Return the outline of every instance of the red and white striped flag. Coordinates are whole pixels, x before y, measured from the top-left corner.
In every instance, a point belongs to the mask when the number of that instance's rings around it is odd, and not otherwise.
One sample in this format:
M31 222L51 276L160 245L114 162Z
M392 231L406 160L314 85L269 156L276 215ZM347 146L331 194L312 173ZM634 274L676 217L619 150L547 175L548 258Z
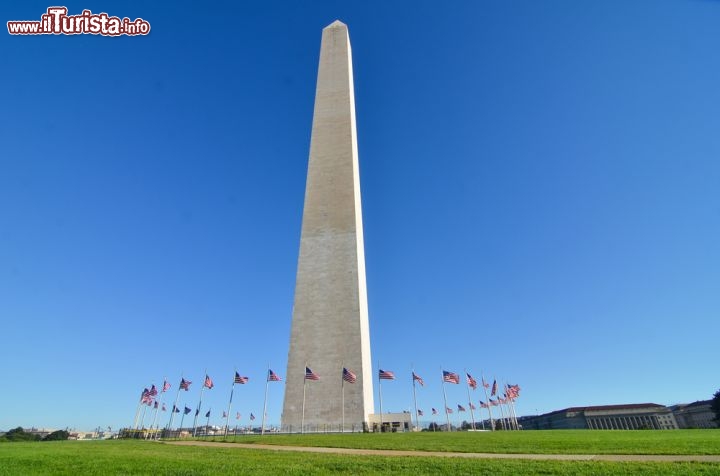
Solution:
M342 379L347 382L352 384L356 383L356 378L357 378L355 373L351 371L346 368L343 368L343 372Z
M446 382L455 384L459 384L460 379L459 375L453 372L443 370L443 381Z
M467 382L470 387L474 390L477 388L477 383L475 379L468 373L466 373L467 378Z
M306 367L305 376L305 380L311 380L316 381L320 380L320 377L316 374L308 367Z
M380 369L379 372L379 379L384 380L382 379L389 380L395 380L395 376L393 372L391 371L387 371Z

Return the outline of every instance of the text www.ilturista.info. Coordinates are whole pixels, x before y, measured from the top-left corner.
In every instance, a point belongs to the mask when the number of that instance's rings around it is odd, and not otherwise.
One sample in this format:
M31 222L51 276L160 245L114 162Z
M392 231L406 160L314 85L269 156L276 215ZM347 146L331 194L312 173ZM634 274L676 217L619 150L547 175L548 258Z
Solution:
M150 23L140 18L133 20L126 18L121 19L115 16L110 16L106 13L93 14L90 10L84 10L78 15L67 15L67 7L49 7L46 13L42 15L40 21L7 21L8 32L12 35L47 35L51 34L60 35L90 34L108 36L118 36L125 35L129 36L146 35L150 32Z

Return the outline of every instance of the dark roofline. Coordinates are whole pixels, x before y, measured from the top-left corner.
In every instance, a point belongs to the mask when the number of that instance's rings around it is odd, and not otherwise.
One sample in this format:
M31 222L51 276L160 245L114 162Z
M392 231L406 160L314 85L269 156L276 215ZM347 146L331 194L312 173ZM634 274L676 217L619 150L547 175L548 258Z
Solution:
M710 400L701 400L703 401L698 401L685 405L684 409L685 408L694 407L704 405L710 405L712 401Z

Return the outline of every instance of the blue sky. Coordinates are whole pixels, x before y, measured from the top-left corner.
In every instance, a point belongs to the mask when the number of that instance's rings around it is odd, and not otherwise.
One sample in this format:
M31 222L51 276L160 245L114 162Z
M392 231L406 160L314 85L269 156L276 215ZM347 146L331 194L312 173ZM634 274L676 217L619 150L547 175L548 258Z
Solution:
M524 389L516 407L519 415L582 405L651 402L669 404L709 398L720 385L717 375L720 292L720 1L672 1L260 2L204 6L180 1L173 6L89 1L63 3L73 15L85 9L150 21L151 34L135 37L0 35L0 326L0 429L27 426L89 428L131 426L140 390L167 377L175 390L182 374L195 383L178 403L195 407L205 369L217 384L202 399L218 424L236 368L252 380L235 393L233 411L261 415L266 365L284 377L286 363L321 29L338 18L349 26L353 53L373 361L404 378L383 384L383 409L401 412L411 407L410 365L427 381L417 396L420 408L441 407L440 367L518 384ZM1 20L38 20L50 4L32 1L0 5ZM272 384L267 415L276 424L281 410L283 384ZM467 401L465 387L447 388L450 406Z

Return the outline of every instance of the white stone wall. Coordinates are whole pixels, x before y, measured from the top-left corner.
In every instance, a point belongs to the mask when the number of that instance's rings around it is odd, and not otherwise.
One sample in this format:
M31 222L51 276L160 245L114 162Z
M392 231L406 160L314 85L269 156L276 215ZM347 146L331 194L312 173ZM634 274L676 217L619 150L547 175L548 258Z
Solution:
M296 285L282 422L284 429L300 430L304 395L304 423L309 428L327 425L339 426L343 418L343 396L346 427L361 425L373 411L373 397L365 268L351 54L347 27L338 20L323 30L317 85ZM357 374L356 384L342 383L343 365ZM321 377L319 381L304 381L304 370L306 365Z

